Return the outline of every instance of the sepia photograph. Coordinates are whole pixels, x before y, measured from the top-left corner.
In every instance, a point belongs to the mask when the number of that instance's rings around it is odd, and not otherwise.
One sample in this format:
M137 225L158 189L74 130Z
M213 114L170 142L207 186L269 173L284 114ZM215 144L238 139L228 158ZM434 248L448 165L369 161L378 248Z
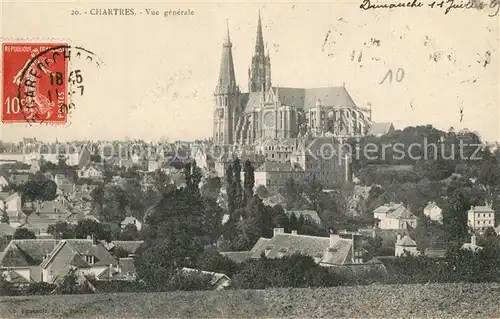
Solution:
M2 104L0 130L0 318L493 318L500 317L500 157L499 0L358 0L322 2L248 1L145 2L116 0L31 2L3 0L0 6L0 95Z

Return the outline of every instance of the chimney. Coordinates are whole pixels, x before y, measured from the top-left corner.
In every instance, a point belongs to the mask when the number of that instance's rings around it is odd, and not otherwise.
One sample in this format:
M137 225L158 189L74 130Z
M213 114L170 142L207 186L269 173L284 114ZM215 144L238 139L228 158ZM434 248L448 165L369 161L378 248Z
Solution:
M291 233L293 235L297 235L297 230L292 230Z
M334 247L336 242L338 241L339 237L337 234L330 234L329 247L330 249L334 249L332 248Z
M476 246L476 237L477 236L473 235L471 237L471 244L474 246Z
M277 236L275 235L280 234L284 233L284 228L274 228L273 231L273 236Z
M113 273L112 274L113 266L112 264L109 264L109 279L112 279Z

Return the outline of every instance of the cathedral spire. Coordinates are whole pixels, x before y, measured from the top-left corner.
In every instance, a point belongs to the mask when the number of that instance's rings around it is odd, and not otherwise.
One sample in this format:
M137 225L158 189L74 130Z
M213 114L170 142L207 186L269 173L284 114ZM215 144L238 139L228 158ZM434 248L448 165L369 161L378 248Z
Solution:
M227 34L225 43L227 44L231 44L230 38L230 34L229 29L228 19L226 19L226 22Z
M271 68L269 54L266 57L265 47L263 38L262 25L261 15L259 9L256 40L255 48L255 52L252 58L251 66L249 70L249 92L260 92L262 88L267 91L271 86Z
M263 34L262 30L262 26L260 10L259 9L258 21L257 32L255 50L255 55L263 55L265 54L264 47Z
M228 23L226 19L227 33L223 45L220 68L219 76L217 86L217 92L222 94L227 93L233 92L236 88L236 81L235 72L232 53L232 44L230 40L229 29Z

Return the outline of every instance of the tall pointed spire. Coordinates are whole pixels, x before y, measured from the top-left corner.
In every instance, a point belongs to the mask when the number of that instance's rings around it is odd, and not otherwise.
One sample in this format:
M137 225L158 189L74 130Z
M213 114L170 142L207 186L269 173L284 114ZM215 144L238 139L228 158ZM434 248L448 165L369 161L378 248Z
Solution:
M259 92L263 89L268 91L271 86L271 72L270 59L268 54L266 57L265 47L263 38L262 25L261 14L259 9L257 31L255 48L255 52L252 58L252 62L249 71L249 92Z
M220 68L219 77L217 85L217 91L220 93L228 93L233 91L236 87L236 81L235 72L232 53L232 44L230 40L229 28L227 20L226 21L227 31L225 41L224 39Z
M224 43L228 44L231 44L230 38L230 34L229 29L228 19L226 19L226 25L227 31L226 42Z
M262 30L262 26L260 10L259 11L258 19L257 34L256 40L255 51L256 55L260 54L264 55L265 54L264 47L263 34Z

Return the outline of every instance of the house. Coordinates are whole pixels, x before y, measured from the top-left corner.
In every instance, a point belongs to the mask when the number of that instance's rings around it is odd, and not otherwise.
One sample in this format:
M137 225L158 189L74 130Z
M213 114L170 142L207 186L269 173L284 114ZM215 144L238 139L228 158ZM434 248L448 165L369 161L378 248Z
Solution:
M41 270L41 281L51 283L56 283L72 270L76 268L83 276L95 278L99 280L110 280L115 272L118 272L118 260L110 254L106 248L99 243L95 243L92 238L86 239L70 239L60 240L53 250L43 261L40 266ZM107 277L101 275L104 273L107 274Z
M87 166L82 168L77 171L78 178L82 178L94 180L101 180L104 178L104 174L102 168L97 166Z
M466 250L472 250L470 251L476 252L483 249L483 247L477 245L476 239L476 235L472 235L471 238L471 242L469 243L464 243L461 248L461 249Z
M7 187L10 185L8 178L2 175L0 175L0 188L2 191Z
M22 240L11 240L10 242L0 255L0 271L4 273L10 273L17 278L21 277L26 282L41 282L41 268L40 266L45 258L52 252L58 243L55 239L24 239Z
M442 214L442 210L439 206L438 207L434 201L429 201L427 205L424 209L423 212L425 216L429 217L431 221L436 221L442 224L443 217Z
M417 251L417 246L416 242L407 235L406 235L402 237L399 233L397 236L397 240L395 246L395 256L402 256L408 253L412 255L418 255L420 254L418 250Z
M416 227L417 223L417 217L410 212L402 203L396 204L398 203L391 203L382 205L373 211L374 217L377 221L377 226L381 229L406 229L410 227Z
M180 272L181 273L187 274L192 273L199 273L202 275L210 276L211 278L210 284L211 284L214 290L221 290L225 289L230 286L231 282L231 279L226 275L225 274L206 271L189 268L183 267Z
M316 211L314 210L285 210L285 214L290 218L293 214L298 220L301 216L305 219L303 220L309 221L318 225L322 224L321 223L321 220Z
M21 195L17 192L12 193L0 193L0 213L4 211L6 212L9 218L9 222L11 226L16 227L20 225L24 222L25 215L22 211L22 204Z
M270 189L277 189L285 186L286 181L290 179L299 180L303 178L304 174L303 169L298 165L293 165L289 163L283 163L271 161L267 161L257 168L254 173L255 181L255 186L257 187L260 185L264 186Z
M65 239L61 240L51 239L34 239L12 240L0 255L0 269L2 273L7 274L18 282L30 283L31 282L39 282L58 283L66 274L75 269L79 278L86 277L102 278L101 274L112 269L114 273L119 272L119 261L110 254L105 247L89 238L87 239Z
M142 227L142 223L136 218L131 216L128 216L120 223L121 229L125 229L127 225L133 225L138 229L136 230L140 231Z
M377 271L386 272L385 268L381 262L369 254L361 245L361 237L356 234L332 234L328 237L324 237L301 235L294 231L290 233L284 233L284 228L274 228L272 238L260 238L250 251L232 252L225 252L220 253L236 262L242 262L249 259L258 259L264 256L271 259L280 258L298 253L312 257L317 264L326 267L330 267L337 271L351 271L356 269L365 271Z
M489 227L495 228L495 212L489 203L484 206L471 206L471 207L467 214L468 216L468 226L474 230L481 232L485 230Z

